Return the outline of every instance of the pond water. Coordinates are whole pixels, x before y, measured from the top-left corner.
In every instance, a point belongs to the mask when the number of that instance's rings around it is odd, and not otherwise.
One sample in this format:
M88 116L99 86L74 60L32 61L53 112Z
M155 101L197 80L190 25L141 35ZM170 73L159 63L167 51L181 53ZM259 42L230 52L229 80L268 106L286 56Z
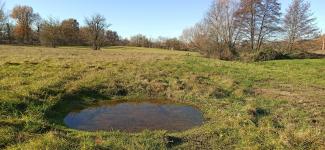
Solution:
M75 129L89 131L109 131L116 130L128 132L137 132L145 130L157 130L180 131L187 130L193 128L193 127L202 125L203 121L203 116L201 112L196 108L188 105L181 104L169 103L158 101L132 102L120 102L116 101L111 103L98 104L82 110L77 110L69 113L64 119L65 124L69 127Z

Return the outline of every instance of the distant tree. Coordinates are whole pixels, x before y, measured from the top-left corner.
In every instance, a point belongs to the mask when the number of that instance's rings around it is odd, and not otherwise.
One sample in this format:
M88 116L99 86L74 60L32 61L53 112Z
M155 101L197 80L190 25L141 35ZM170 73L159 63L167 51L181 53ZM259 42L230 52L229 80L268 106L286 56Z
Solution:
M288 50L293 50L294 45L297 40L309 39L315 37L315 36L318 32L319 31L315 23L316 19L317 18L313 18L313 13L311 13L310 8L311 6L309 2L305 2L304 0L293 0L288 9L287 10L284 20L284 25L283 29L285 30L288 42Z
M5 12L4 7L4 3L0 0L0 39L1 41L5 39L5 34L6 26L8 19L8 18Z
M56 48L58 46L61 36L61 29L60 22L58 20L51 18L47 19L49 20L44 20L42 24L41 23L40 34L40 40L42 45L47 46L52 46L50 47Z
M36 28L36 33L38 33L39 35L41 25L43 22L43 21L42 17L37 13L36 12L34 20Z
M206 23L204 22L200 22L195 25L195 26L184 30L181 37L180 38L182 42L186 44L187 49L191 50L192 51L198 51L207 55L210 55L210 52L214 43L209 42L211 41L209 37L208 27Z
M13 37L12 38L13 32L12 34L14 26L12 22L10 21L9 16L6 12L5 14L5 4L4 2L0 0L0 40L1 42L10 43L8 44L12 43Z
M122 37L119 37L120 41L119 39L119 44L117 44L121 46L125 46L129 45L130 41L126 38L123 39Z
M90 18L86 18L85 22L86 22L88 34L88 38L90 43L92 44L93 50L100 50L102 45L104 44L105 40L105 32L107 27L109 27L109 26L106 22L106 18L98 14L96 15L95 15Z
M166 47L166 40L169 39L161 36L159 36L155 41L154 39L154 43L153 47L155 48L159 48L166 49L167 45Z
M141 47L150 47L151 43L151 41L145 36L141 34L137 34L139 35L132 36L130 39L130 43L128 43L132 46Z
M5 31L5 37L7 38L5 38L8 42L10 45L12 43L14 39L13 36L14 32L13 34L14 24L12 22L8 21L6 24Z
M155 48L165 49L174 50L188 50L186 46L186 44L184 44L184 42L177 38L169 38L161 37L161 36L156 39L150 39L150 47Z
M79 32L79 45L88 46L89 46L89 41L88 43L89 39L88 41L89 37L88 35L88 31L87 27L81 26L80 25Z
M108 44L110 46L115 46L119 44L120 40L120 38L117 32L115 31L108 30L107 32L106 30L105 40L106 38L106 44Z
M170 38L166 40L164 45L166 45L166 48L170 50L181 50L182 48L182 42L176 38Z
M34 12L32 7L28 6L23 6L19 5L15 7L14 8L12 11L10 16L14 19L16 20L17 24L15 28L15 33L17 38L23 42L30 42L31 38L32 30L32 25L37 17L38 15L35 13Z
M322 46L322 50L325 50L325 35L322 36L322 42L323 40L322 44L323 42Z
M79 22L75 19L69 18L71 19L63 20L61 24L62 36L63 44L66 45L75 45L79 44L80 40L79 41L80 31Z
M34 23L35 29L33 30L32 28L32 39L33 43L35 43L39 44L40 42L40 29L42 22L43 24L43 20L42 18L37 12L34 17Z
M241 0L239 9L237 12L237 19L241 26L241 31L244 37L246 37L250 42L250 48L253 50L260 50L262 45L266 39L272 36L277 33L281 30L280 26L281 16L281 8L280 3L276 0Z

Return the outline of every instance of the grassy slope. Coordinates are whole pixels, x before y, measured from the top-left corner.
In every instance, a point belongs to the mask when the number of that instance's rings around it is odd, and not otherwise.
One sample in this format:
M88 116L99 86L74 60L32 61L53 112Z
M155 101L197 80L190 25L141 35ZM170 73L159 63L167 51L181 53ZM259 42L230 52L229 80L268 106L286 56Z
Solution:
M325 149L325 60L302 60L274 61L258 63L227 62L203 58L195 53L177 52L154 49L150 49L123 47L114 47L99 51L93 51L83 48L63 48L55 49L36 47L22 47L0 46L0 148L17 149L103 149L107 148L114 149L230 149L238 148L261 149ZM116 99L133 99L136 98L165 98L184 102L198 106L204 113L206 120L205 125L181 133L171 133L164 131L145 131L141 133L133 134L118 132L102 132L92 133L78 131L66 128L62 123L62 119L69 110L75 107L83 107L97 99L103 100Z

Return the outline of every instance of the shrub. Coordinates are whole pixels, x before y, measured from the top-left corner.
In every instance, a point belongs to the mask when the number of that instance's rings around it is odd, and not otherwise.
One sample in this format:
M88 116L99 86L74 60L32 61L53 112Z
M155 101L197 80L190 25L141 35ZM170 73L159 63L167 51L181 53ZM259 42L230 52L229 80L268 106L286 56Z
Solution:
M305 52L298 52L294 53L289 53L288 56L292 59L318 59L325 58L325 55L324 54L320 54Z
M325 55L323 54L318 54L301 51L292 52L288 52L278 51L270 49L266 49L268 50L261 51L253 55L253 60L256 61L268 61L273 60L290 59L318 59L325 58Z
M276 60L285 59L289 59L289 56L286 54L285 53L270 49L265 50L261 51L254 55L253 56L254 61L263 61Z

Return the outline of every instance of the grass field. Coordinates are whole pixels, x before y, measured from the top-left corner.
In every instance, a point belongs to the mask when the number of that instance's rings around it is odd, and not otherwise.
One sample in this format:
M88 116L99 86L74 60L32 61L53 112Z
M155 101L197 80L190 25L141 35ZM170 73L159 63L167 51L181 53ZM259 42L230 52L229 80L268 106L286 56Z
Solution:
M197 53L126 47L113 47L104 49L100 51L92 51L87 48L65 47L56 49L37 47L0 46L0 149L115 149L284 149L325 149L325 59L311 60L289 60L252 63L230 62L204 58ZM126 99L153 99L151 98L168 99L197 106L204 114L205 121L204 125L187 131L174 133L163 131L145 131L141 133L105 132L86 132L70 129L64 126L63 118L71 109L87 106L97 100Z

